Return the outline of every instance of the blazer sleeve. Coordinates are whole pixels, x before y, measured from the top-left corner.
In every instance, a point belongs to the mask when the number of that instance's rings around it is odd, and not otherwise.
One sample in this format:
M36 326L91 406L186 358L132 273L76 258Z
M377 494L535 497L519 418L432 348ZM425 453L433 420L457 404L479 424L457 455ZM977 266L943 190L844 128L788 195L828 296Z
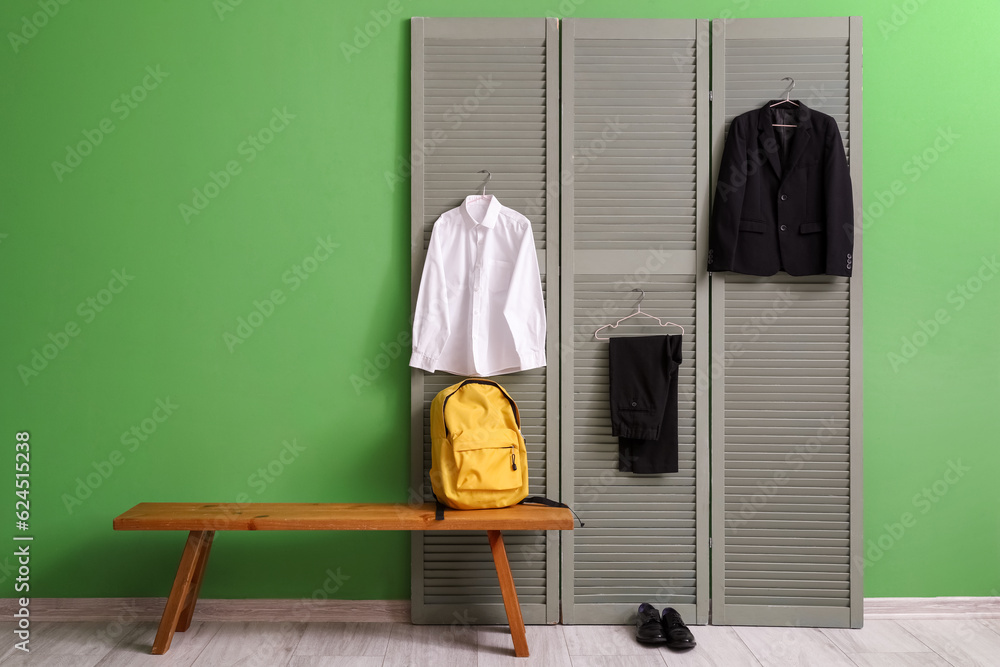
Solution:
M424 264L414 315L412 343L412 351L410 366L433 373L437 368L437 364L450 333L448 288L444 270L445 252L440 225L434 224Z
M725 144L717 182L711 220L708 269L712 271L725 271L732 270L736 255L741 214L746 188L748 174L747 165L747 120L746 115L736 117L731 124Z
M848 277L852 276L853 260L854 218L854 208L852 188L847 160L839 129L834 122L827 143L824 184L827 244L826 263L826 274Z

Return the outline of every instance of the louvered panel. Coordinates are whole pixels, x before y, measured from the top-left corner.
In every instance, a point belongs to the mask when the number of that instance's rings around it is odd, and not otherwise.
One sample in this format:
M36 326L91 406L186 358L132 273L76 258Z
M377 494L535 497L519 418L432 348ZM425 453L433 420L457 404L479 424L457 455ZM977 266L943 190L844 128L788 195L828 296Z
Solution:
M861 570L855 566L860 539L860 377L860 239L856 236L854 276L850 279L823 276L759 278L717 273L712 280L713 346L722 361L713 384L713 571L713 622L727 624L861 627ZM713 79L716 107L713 113L714 144L720 153L731 118L782 95L784 76L795 78L794 98L837 119L847 150L860 145L860 118L851 114L860 108L860 21L844 19L751 19L726 22L716 27ZM856 210L860 208L860 164L851 161Z
M850 378L846 364L850 347L850 284L847 279L778 277L765 280L732 275L726 277L723 332L727 357L723 422L725 449L721 464L725 483L722 492L725 520L723 561L725 569L724 606L849 608L851 588L849 551L851 514L850 481ZM841 550L803 564L797 557L820 546ZM774 359L772 351L795 350L796 358ZM833 355L846 363L835 367L825 363ZM754 564L757 575L748 575L747 564ZM808 373L789 375L789 366Z
M530 493L558 497L557 431L548 413L557 411L558 385L557 319L558 290L548 290L547 268L556 265L556 248L548 248L548 234L558 239L558 202L548 183L558 178L558 69L549 59L557 54L558 37L553 19L413 19L412 23L413 82L412 155L412 253L414 299L424 256L434 222L445 211L455 207L484 184L483 168L493 172L487 190L505 205L522 213L532 222L549 322L548 367L496 378L518 403L528 452ZM478 623L506 623L506 618L486 534L431 531L413 534L412 617L417 623L451 623L457 614ZM540 531L511 531L503 534L526 623L555 622L558 618L558 536ZM430 482L429 405L439 391L463 379L449 374L413 372L411 376L412 436L411 497L433 500Z
M663 598L663 604L694 608L697 576L696 559L695 372L696 302L694 277L655 276L642 285L646 292L644 307L650 312L669 312L671 320L686 328L682 348L684 359L679 379L679 473L665 476L639 476L618 472L618 439L611 436L608 391L607 343L593 340L593 332L619 311L628 312L629 299L616 294L615 287L627 279L626 275L575 275L574 362L574 505L587 527L576 530L573 592L576 606L621 604L622 612L653 595ZM657 333L654 328L631 321L621 324L616 336Z
M441 213L460 204L464 197L481 185L483 178L477 171L488 168L493 174L490 189L505 205L521 212L531 220L537 248L545 248L545 221L546 81L545 34L533 39L506 39L503 44L490 44L490 40L431 38L425 39L423 144L416 147L424 159L425 189L424 243L426 248L434 222Z
M567 19L563 24L563 166L572 170L563 187L562 283L563 397L562 413L563 495L587 525L563 536L563 618L566 623L629 623L640 601L678 608L692 622L707 621L707 514L704 510L707 462L707 429L705 393L697 390L698 373L706 369L707 280L698 274L697 250L703 242L699 188L707 188L707 50L698 43L707 43L707 22ZM608 342L593 339L595 330L634 311L638 294L633 288L644 289L643 310L684 326L679 374L679 473L662 475L638 475L618 472L618 438L611 435L608 373ZM616 335L680 334L676 328L660 328L631 319L609 333Z
M696 123L695 91L696 77L696 50L690 39L616 39L586 38L575 42L574 167L581 186L575 191L575 244L577 249L639 249L654 244L663 249L693 250L696 244L694 218L696 204L695 159Z

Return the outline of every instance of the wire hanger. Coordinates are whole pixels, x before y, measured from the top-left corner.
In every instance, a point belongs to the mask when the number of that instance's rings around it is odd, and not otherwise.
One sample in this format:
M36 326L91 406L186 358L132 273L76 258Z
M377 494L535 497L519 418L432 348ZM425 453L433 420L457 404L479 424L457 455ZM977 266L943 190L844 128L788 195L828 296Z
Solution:
M477 173L483 173L488 174L482 186L482 196L486 196L486 185L490 182L492 175L490 171L483 169Z
M635 287L632 291L641 293L638 301L636 305L636 311L627 316L620 319L613 324L608 324L601 327L596 330L594 336L596 340L608 340L607 336L603 338L597 335L602 330L608 328L616 328L624 321L636 316L640 315L651 318L656 320L660 326L674 326L680 329L683 335L685 329L680 325L669 321L665 321L641 310L641 304L645 295L644 290Z
M781 81L788 81L790 82L784 93L784 99L770 105L771 108L784 104L791 104L797 107L800 106L797 102L790 100L790 94L795 86L795 80L791 77L783 77ZM791 124L784 124L772 123L772 127L797 127L797 125Z

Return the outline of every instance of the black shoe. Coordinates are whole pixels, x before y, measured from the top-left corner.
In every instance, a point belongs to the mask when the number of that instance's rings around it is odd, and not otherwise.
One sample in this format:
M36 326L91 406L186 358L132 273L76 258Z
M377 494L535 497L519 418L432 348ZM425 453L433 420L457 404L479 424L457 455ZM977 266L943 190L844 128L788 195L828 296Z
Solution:
M664 633L659 612L656 608L646 602L639 605L636 623L636 638L640 643L653 644L660 644L666 642L666 637Z
M696 643L692 633L684 623L679 614L675 609L667 607L663 611L661 625L662 629L662 633L669 648L682 649L695 647Z

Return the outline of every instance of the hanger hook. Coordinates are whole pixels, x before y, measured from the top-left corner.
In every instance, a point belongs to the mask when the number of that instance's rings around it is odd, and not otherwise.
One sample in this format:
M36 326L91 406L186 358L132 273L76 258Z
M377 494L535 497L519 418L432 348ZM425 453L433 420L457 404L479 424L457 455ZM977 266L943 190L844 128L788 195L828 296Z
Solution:
M640 288L633 288L632 291L636 291L640 292L640 296L636 306L637 310L639 310L641 306L641 304L644 298L645 294L644 290Z
M781 81L788 81L790 82L785 91L785 100L789 100L791 91L795 88L795 82L794 78L790 77L783 77Z
M487 174L486 180L484 182L482 188L482 195L485 196L486 192L486 185L490 182L492 175L490 171L483 169L477 173L483 173Z

